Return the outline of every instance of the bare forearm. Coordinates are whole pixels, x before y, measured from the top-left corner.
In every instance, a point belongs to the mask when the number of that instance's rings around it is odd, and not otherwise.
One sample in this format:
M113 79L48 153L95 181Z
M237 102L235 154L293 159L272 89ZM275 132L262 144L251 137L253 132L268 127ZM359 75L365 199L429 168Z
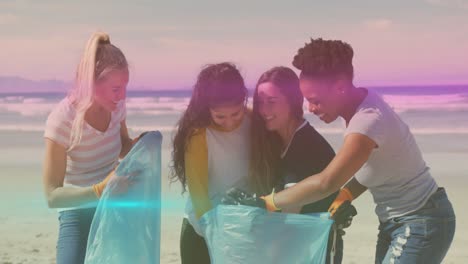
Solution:
M287 213L298 214L301 212L302 208L302 206L298 206L296 207L292 207L284 208L281 210L283 213ZM297 183L288 183L290 184L286 184L285 189L289 188L295 185Z
M98 199L92 187L58 187L48 193L47 197L48 203L49 208L61 208L74 207L97 201Z
M274 199L276 206L283 209L288 208L302 206L322 199L330 195L336 190L330 185L323 180L321 174L317 174L309 177L296 184L295 185L280 192L275 194Z
M343 147L340 151L325 169L320 173L310 176L293 186L285 190L274 195L274 206L281 208L288 208L294 206L300 206L320 200L337 191L350 180L368 159L376 145L374 141L367 137L359 134L352 134L347 136ZM357 185L357 180L352 187L358 196L363 192L365 187Z

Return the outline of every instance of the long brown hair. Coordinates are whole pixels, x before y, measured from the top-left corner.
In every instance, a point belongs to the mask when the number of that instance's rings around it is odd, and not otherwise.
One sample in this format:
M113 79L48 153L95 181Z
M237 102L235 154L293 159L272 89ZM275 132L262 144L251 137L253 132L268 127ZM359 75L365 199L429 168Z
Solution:
M172 182L179 180L182 183L183 193L186 189L185 160L185 153L187 145L192 135L199 129L209 126L211 122L210 108L227 104L234 104L246 102L248 94L247 88L245 86L244 81L239 71L234 64L225 62L217 64L211 64L202 69L197 78L190 101L187 108L178 122L177 131L173 140L172 163L170 178Z
M303 118L303 97L300 91L298 78L294 71L289 68L280 66L272 68L261 75L257 83L253 98L252 129L251 149L250 180L251 187L256 192L262 194L270 193L272 189L279 184L281 173L280 162L281 148L282 144L279 135L275 132L267 130L264 120L260 114L259 109L259 103L258 88L260 84L269 82L275 85L286 98L294 118L299 120Z

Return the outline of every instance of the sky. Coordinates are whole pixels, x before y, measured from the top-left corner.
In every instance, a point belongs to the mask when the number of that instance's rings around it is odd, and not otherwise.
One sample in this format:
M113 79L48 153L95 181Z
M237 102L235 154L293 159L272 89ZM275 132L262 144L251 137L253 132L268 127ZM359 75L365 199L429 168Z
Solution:
M203 65L225 61L235 62L251 87L263 72L274 66L282 65L292 67L291 62L298 49L312 38L339 39L349 43L354 48L355 85L389 85L462 84L468 84L468 0L407 0L303 1L245 0L229 1L180 1L106 0L100 1L0 0L0 76L18 76L33 80L46 80L53 79L71 81L86 41L94 31L100 30L110 34L111 42L122 49L131 65L130 86L157 89L175 89L190 88Z

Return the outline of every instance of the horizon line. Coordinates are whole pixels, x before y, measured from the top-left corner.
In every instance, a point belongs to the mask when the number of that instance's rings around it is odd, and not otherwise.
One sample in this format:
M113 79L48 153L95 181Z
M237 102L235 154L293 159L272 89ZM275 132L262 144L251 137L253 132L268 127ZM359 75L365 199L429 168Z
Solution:
M402 84L390 85L392 84L386 85L370 85L356 86L359 87L364 87L374 89L382 89L405 88L438 88L442 87L451 88L468 88L468 83L461 83L459 84L407 84L409 85ZM186 88L164 89L159 89L151 88L143 86L139 86L137 87L133 87L127 88L127 91L136 92L188 92L192 91L192 88ZM56 90L31 90L9 91L1 91L0 89L0 94L28 94L35 93L33 94L50 93L65 94L69 92L69 90L62 91ZM255 89L247 88L250 93ZM140 89L142 88L148 88L146 89Z

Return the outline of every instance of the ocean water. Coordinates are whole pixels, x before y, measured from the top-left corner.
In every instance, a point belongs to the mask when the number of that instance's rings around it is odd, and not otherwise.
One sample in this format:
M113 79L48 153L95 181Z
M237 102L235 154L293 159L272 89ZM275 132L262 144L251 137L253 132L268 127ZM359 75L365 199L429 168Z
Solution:
M369 88L380 94L400 115L410 126L415 134L468 134L468 85L464 86L439 86L387 87ZM191 92L186 90L166 91L131 91L127 92L127 121L130 129L137 131L152 129L157 129L165 132L172 131L177 120L188 103ZM45 121L48 114L57 103L64 97L66 93L38 93L4 94L0 93L0 132L9 131L43 131ZM339 121L330 126L326 126L306 112L306 116L316 128L325 133L333 134L342 132L342 125Z

